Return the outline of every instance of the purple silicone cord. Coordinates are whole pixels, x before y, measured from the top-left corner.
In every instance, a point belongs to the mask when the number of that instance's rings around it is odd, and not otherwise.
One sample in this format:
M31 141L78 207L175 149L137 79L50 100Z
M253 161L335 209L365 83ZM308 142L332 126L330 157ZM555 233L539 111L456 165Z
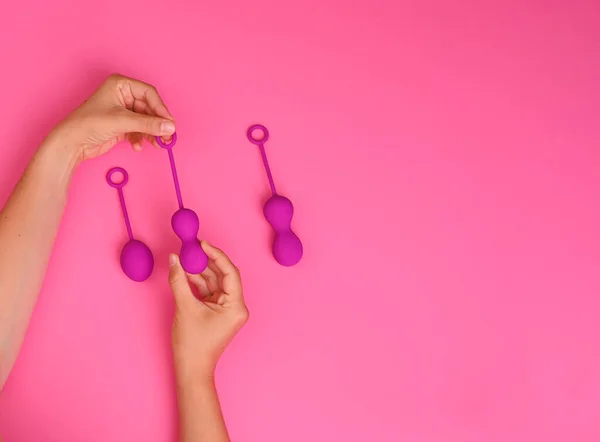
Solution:
M267 175L272 193L274 195L276 195L276 190L273 177L271 171L266 154L264 145L270 136L266 127L260 124L255 124L249 128L247 132L247 136L250 142L258 146L260 151L263 162ZM253 136L253 132L256 130L261 130L264 136L260 139L255 139Z
M184 207L177 173L172 147L176 144L177 140L177 135L175 132L172 136L172 141L168 144L164 143L160 137L156 137L157 142L159 146L167 150L168 152L172 173L179 207L181 209Z
M121 167L114 167L108 171L106 178L109 185L114 188L117 189L122 210L128 234L130 240L133 240L133 236L132 229L127 209L125 202L123 191L123 187L127 184L129 178L127 172ZM115 173L120 173L123 175L123 179L121 182L117 183L112 180L112 175Z

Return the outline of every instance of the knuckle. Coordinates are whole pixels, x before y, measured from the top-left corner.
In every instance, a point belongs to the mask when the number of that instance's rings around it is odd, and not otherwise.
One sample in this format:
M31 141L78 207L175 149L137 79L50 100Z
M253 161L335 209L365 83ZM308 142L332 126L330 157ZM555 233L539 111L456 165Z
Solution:
M243 306L236 311L235 319L237 324L239 325L243 325L248 321L249 317L249 311L247 307Z
M146 132L150 132L153 127L155 126L155 122L151 119L149 118L145 118L143 119L144 123L143 124L146 129Z
M112 73L114 74L109 75L106 81L109 82L115 83L115 84L121 81L124 77L121 75L117 73Z
M180 279L180 275L176 272L172 271L173 272L170 272L168 280L171 285L175 285Z
M146 117L141 117L143 122L142 125L144 129L144 132L148 133L152 133L158 129L159 122L158 124L154 119Z

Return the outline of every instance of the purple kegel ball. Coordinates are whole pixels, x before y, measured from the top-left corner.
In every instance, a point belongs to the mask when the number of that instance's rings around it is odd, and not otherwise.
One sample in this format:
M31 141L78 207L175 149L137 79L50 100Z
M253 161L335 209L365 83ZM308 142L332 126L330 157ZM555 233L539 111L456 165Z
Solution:
M172 227L174 231L180 239L185 240L196 239L199 229L199 220L197 214L190 209L182 208L173 214L171 221Z
M204 271L208 265L208 258L201 246L199 241L195 238L192 240L183 242L180 255L181 264L185 271L191 274L198 274Z
M298 263L302 257L303 253L303 247L300 240L291 229L291 223L294 211L292 202L288 199L279 195L274 195L264 204L263 211L265 217L272 227L274 231L274 236L272 248L273 254L278 263L285 266L292 266Z
M273 240L272 251L275 258L278 263L284 266L293 266L299 262L303 255L303 247L300 240L293 231L288 230L281 232L276 232Z
M126 243L121 252L120 261L122 269L127 276L134 281L139 282L145 281L151 274L153 270L154 262L153 256L149 248L143 243L137 240L131 240Z
M173 230L182 241L182 247L180 253L181 264L186 272L193 274L198 274L205 270L208 264L208 258L201 246L197 238L199 227L199 220L195 212L189 209L183 208L174 213L171 222Z
M279 195L274 195L268 199L263 208L263 212L265 217L274 230L278 231L290 229L290 227L294 211L292 202L289 199Z

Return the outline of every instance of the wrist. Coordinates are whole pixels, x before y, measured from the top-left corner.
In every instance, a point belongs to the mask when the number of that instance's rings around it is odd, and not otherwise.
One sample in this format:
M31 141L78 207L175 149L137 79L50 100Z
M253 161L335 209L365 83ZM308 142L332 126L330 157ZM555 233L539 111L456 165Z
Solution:
M210 393L216 391L216 385L214 376L197 376L190 378L183 380L176 376L176 390L178 399L180 403L189 403L190 401L194 402L198 397L205 397Z
M179 389L195 391L196 390L200 390L208 388L214 388L215 384L215 380L214 376L197 376L192 378L188 378L182 382L180 379L177 379L177 385Z
M77 166L80 162L79 156L76 151L58 140L47 138L39 147L28 167L38 176L43 177L50 183L57 183L58 196L62 197L68 187L74 172ZM47 191L52 192L52 187L49 187Z
M81 163L82 159L81 151L80 147L69 138L64 132L60 125L48 135L39 148L38 155L42 156L45 160L53 163L54 167L69 173L72 173L77 166Z
M176 366L175 374L176 380L178 387L183 388L189 388L207 386L214 385L215 379L214 370L208 370L210 369L188 371L178 370Z

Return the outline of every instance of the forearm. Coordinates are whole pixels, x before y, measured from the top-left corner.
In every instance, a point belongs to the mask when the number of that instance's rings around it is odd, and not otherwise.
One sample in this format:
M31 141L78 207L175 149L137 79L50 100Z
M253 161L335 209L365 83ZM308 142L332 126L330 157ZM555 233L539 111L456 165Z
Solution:
M67 192L70 180L78 159L69 153L69 147L50 137L45 141L31 160L5 206L0 212L0 389L2 388L16 359L40 290L65 205Z
M228 442L230 441L222 414L215 385L214 380L210 378L196 380L179 385L177 390L179 413L179 423L180 435L179 442Z

